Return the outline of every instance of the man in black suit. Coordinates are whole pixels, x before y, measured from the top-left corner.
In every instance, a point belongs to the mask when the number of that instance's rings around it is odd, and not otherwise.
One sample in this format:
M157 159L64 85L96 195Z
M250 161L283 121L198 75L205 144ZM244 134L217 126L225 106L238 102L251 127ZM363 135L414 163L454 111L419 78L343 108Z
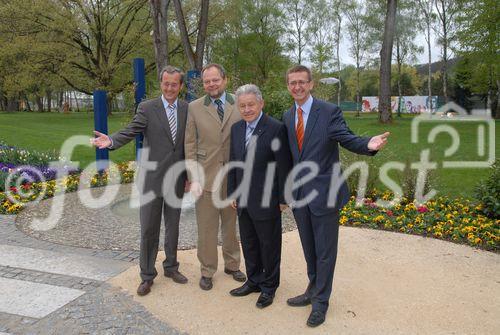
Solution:
M313 178L293 190L293 199L290 204L296 221L307 266L309 284L304 294L286 300L290 306L303 306L312 305L312 310L307 321L308 326L315 327L323 323L328 309L337 254L339 210L349 201L349 192L346 182L334 173L335 167L339 162L339 145L354 153L372 156L386 144L389 133L370 137L358 137L349 129L338 106L315 98L311 94L313 83L310 69L300 64L289 69L286 76L288 89L295 102L291 109L284 114L283 120L287 128L289 143L294 165L299 166L296 180L305 179L308 169L299 169L301 165L314 164L318 171Z
M125 128L110 136L94 131L97 137L92 140L92 144L100 148L117 149L134 139L136 135L144 133L144 148L149 150L149 155L141 154L141 165L148 160L157 164L155 168L146 170L145 166L139 169L139 174L146 173L144 179L144 185L140 185L140 217L141 231L140 254L140 274L142 281L137 290L137 295L145 295L149 293L153 284L153 279L158 275L155 266L158 249L162 211L164 216L165 226L165 234L164 249L166 258L163 263L164 275L181 284L187 283L187 278L178 271L177 252L181 206L181 200L185 189L186 177L184 172L175 182L174 187L165 187L165 191L171 191L175 194L163 194L163 185L166 172L175 164L184 161L184 136L186 124L188 103L177 98L183 84L183 72L179 69L172 66L167 66L160 72L162 96L141 102L133 119ZM153 196L147 200L152 191ZM166 198L174 200L166 202ZM142 177L137 177L140 182ZM177 203L173 205L172 201Z
M254 292L261 292L256 304L260 309L272 304L276 290L279 286L281 249L281 211L286 208L284 196L284 186L288 173L291 168L291 160L285 126L280 122L266 115L262 111L264 104L261 92L257 86L251 84L240 87L235 93L237 106L243 119L234 124L231 129L230 160L233 164L237 162L244 162L244 168L232 168L228 175L228 199L233 199L232 206L238 213L241 242L245 261L246 271L248 279L244 285L230 291L232 296L245 296Z

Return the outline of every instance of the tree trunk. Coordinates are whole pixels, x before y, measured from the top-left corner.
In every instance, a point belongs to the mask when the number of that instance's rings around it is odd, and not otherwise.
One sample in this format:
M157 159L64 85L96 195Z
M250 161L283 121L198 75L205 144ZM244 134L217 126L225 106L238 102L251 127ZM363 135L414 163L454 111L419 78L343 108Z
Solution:
M397 116L401 118L401 106L402 90L401 75L402 61L400 53L400 41L398 37L396 40L396 51L397 67L398 71L397 76L398 99L398 103Z
M48 89L46 90L47 104L47 111L50 112L51 112L52 96L52 91Z
M80 112L78 100L77 96L75 91L73 91L75 102L77 110L77 112ZM87 108L87 112L88 114L88 110Z
M38 112L43 112L44 110L43 102L41 97L37 94L35 96L35 100L37 107Z
M341 74L340 50L340 39L342 18L339 14L337 17L337 38L336 49L337 61L338 81L339 79L338 86L337 101L337 105L340 106L341 94L341 82L340 78Z
M380 54L380 85L379 108L379 119L381 123L388 123L392 122L391 99L391 69L392 51L395 27L396 17L397 0L387 0L387 9L382 47Z
M204 51L205 51L206 35L208 23L208 18L209 0L201 0L200 11L198 25L198 31L196 45L196 52L194 52L189 40L188 32L185 19L180 0L173 0L175 9L176 16L180 32L181 41L188 61L191 68L201 71L203 65Z
M6 110L8 112L15 112L19 110L19 103L17 98L10 98L12 99L7 99L7 103Z
M152 11L153 25L153 41L155 53L155 59L157 70L157 75L159 80L161 81L160 74L162 69L169 63L168 54L168 32L167 28L168 22L167 23L168 16L167 18L168 7L170 3L170 0L150 0L151 7Z
M359 117L360 115L360 73L359 62L357 63L356 72L356 113L356 117Z
M431 67L432 61L431 54L431 49L430 32L431 30L430 13L427 19L427 37L428 57L428 94L429 112L434 114L433 110L434 106L432 104L432 89L431 85L432 75Z
M58 108L61 113L63 110L64 94L64 93L65 92L61 91L59 92L58 93Z
M24 103L25 101L27 111L31 112L32 111L31 106L29 102L29 100L27 96L25 94L24 97Z

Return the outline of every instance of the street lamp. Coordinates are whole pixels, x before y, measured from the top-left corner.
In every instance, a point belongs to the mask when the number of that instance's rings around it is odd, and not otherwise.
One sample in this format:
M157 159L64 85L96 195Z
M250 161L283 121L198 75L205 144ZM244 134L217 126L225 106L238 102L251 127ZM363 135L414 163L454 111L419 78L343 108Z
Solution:
M319 81L319 82L324 84L331 85L338 84L339 86L339 90L338 99L337 103L340 108L340 97L341 83L340 79L338 79L334 77L327 77L325 78L321 78Z

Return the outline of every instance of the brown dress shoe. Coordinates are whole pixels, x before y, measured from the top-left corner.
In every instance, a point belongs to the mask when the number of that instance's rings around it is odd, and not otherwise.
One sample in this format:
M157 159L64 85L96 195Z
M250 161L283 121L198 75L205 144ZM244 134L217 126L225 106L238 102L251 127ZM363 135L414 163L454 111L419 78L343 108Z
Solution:
M186 284L188 281L188 279L182 274L177 270L174 270L170 271L165 271L164 273L165 277L171 278L174 282L181 284Z
M142 281L137 290L137 293L139 296L143 296L148 294L151 290L151 286L153 285L153 280L145 280L143 281Z
M242 272L239 270L233 271L228 269L224 269L224 272L227 274L232 275L233 279L239 282L245 282L246 280L246 275Z
M200 288L204 290L208 290L212 289L213 285L212 280L212 278L202 276L199 283Z

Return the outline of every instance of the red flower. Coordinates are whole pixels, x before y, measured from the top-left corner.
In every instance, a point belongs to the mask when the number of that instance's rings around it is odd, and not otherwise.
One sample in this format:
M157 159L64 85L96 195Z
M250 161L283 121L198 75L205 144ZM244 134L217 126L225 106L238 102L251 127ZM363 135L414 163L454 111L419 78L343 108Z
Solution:
M424 205L420 206L417 209L418 212L420 213L424 213L429 211L427 207Z
M12 192L17 193L17 188L13 186L11 186L10 189Z
M31 188L31 184L27 183L28 184L23 184L22 187L23 190L29 190Z
M392 211L391 210L387 210L386 213L387 215L392 217L394 215Z

